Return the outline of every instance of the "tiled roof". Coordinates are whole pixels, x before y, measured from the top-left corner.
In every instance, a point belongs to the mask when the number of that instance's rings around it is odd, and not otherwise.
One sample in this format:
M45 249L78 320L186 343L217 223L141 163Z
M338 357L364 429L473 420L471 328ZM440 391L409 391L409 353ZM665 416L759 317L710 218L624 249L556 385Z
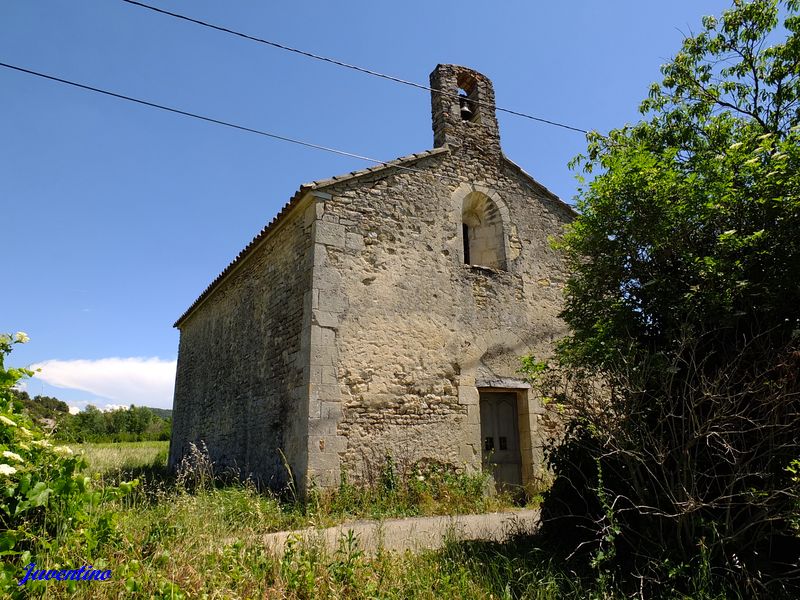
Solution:
M232 273L265 238L269 235L286 214L290 212L308 192L325 188L329 186L391 168L397 168L424 158L448 152L448 147L441 147L403 157L344 175L300 185L299 189L273 218L236 257L207 287L183 314L174 322L174 327L178 327L205 299L209 297L218 285Z
M521 167L503 154L502 156L506 163L516 171L523 176L539 191L553 200L561 204L568 209L571 214L577 215L575 207L567 203L536 180Z

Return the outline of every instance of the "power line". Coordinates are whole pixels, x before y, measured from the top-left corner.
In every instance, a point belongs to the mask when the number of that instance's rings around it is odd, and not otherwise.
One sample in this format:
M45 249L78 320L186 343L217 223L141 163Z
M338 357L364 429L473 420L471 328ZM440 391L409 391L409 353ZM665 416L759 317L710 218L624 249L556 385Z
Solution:
M452 97L460 97L456 94L421 84L327 57L254 36L177 13L166 10L134 0L121 0L124 2L162 14L246 39L271 46L276 48L328 63L420 89ZM513 110L494 106L477 99L476 104L488 106L496 110L542 123L585 134L589 131L577 127Z
M394 164L390 161L384 161L322 145L300 140L206 116L148 101L54 76L6 63L0 62L0 67L14 70L31 75L82 89L177 114L251 133L294 144L339 155L358 159L374 163L378 165L391 166L403 170L418 173L428 173L421 170Z

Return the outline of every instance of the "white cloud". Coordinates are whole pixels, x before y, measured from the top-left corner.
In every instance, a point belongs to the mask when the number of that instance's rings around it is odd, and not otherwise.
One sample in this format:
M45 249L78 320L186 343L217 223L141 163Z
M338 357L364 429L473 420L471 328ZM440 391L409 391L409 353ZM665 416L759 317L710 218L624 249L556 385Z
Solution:
M130 358L107 358L91 360L48 360L31 366L31 369L42 369L35 377L49 384L57 387L81 390L115 402L122 406L134 405L171 408L172 404L176 365L176 361L151 358L132 357Z
M77 406L69 405L69 413L73 415L76 414L78 414L80 412L81 408Z

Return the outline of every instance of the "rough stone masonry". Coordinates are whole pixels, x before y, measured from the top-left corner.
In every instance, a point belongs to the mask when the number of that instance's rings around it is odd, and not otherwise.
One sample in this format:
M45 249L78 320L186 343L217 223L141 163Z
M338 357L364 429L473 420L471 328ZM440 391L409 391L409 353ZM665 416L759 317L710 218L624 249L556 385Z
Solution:
M456 65L438 65L431 75L434 148L365 170L302 186L281 211L212 283L176 322L180 337L169 464L175 468L192 443L204 442L217 465L231 466L277 489L285 485L291 473L301 493L311 484L321 487L337 485L343 475L358 482L373 478L388 455L399 465L436 462L474 470L491 464L498 484L527 485L542 475L542 407L518 372L521 354L547 355L565 329L558 317L565 271L564 259L549 245L574 215L570 208L502 154L491 83L484 75Z

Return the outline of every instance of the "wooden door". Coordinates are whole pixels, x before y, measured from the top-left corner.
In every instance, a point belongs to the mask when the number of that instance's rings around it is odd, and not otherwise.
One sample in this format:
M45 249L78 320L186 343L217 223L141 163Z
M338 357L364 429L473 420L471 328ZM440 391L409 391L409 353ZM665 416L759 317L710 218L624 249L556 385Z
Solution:
M482 456L484 467L491 470L498 490L504 490L521 485L521 461L517 407L517 394L513 392L488 392L480 391L480 407L482 450Z

